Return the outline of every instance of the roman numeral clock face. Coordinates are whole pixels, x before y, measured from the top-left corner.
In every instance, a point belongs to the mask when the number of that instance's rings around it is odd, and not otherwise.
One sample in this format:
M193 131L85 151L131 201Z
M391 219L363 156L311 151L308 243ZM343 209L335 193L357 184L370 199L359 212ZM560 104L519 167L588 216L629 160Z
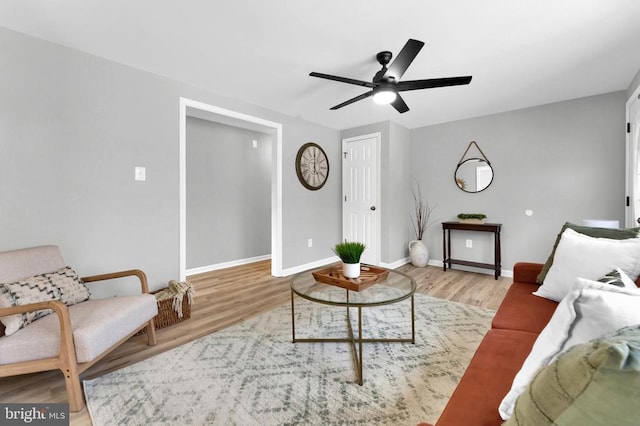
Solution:
M296 157L296 173L302 185L311 190L318 190L325 184L329 173L329 163L325 153L319 145L310 142L303 145L299 150Z

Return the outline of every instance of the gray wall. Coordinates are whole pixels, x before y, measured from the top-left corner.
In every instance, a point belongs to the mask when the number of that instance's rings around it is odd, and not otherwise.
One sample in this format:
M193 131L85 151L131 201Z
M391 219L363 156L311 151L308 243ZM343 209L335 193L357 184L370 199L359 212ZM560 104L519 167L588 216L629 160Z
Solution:
M267 255L271 254L271 195L272 135L192 117L187 117L186 166L187 191L186 242L187 268L191 269L231 261ZM252 147L254 139L258 146Z
M166 287L167 280L179 278L179 97L185 97L283 124L283 265L285 269L311 262L331 255L330 246L341 238L340 178L334 167L325 188L314 192L304 189L297 180L294 165L297 149L307 141L316 141L324 147L332 166L340 163L340 136L338 131L263 108L220 96L168 79L4 29L0 27L0 50L3 56L0 71L0 153L3 165L0 169L0 251L42 244L60 244L67 261L83 275L138 267L148 273L151 288ZM146 166L147 182L135 182L133 176L135 166ZM314 248L306 249L306 240L315 237Z
M431 204L437 204L433 217L455 221L458 213L486 213L488 222L503 223L502 240L503 269L510 270L517 261L544 261L562 224L566 221L579 223L586 218L606 218L624 221L625 173L625 142L624 125L625 91L601 95L416 129L411 132L411 169L422 185L424 193ZM456 187L453 177L456 165L471 140L476 140L494 167L494 181L488 189L476 194L466 193ZM492 243L489 237L471 233L455 233L453 245L454 257L492 263ZM432 258L442 260L442 233L440 225L428 228L426 239ZM473 240L473 249L464 248L464 241L467 237ZM524 215L527 209L533 210L533 217Z
M0 250L54 243L60 245L67 261L83 275L138 267L148 272L151 288L159 288L179 276L179 97L185 97L283 124L283 268L294 268L332 256L331 247L341 239L341 138L382 130L383 152L389 154L388 182L401 182L410 173L418 177L431 204L438 204L433 218L452 219L461 211L483 211L493 220L504 223L504 252L506 269L519 260L544 260L558 227L566 220L578 221L586 217L624 218L624 92L616 93L408 131L388 122L342 132L213 93L24 35L0 27L0 48L3 58L0 68L0 153L4 164L0 169ZM383 244L383 262L393 262L406 256L406 243L413 237L406 212L412 208L407 183L402 187L404 194L395 192L400 183L383 187L383 209L392 206L383 215L383 227L389 241ZM454 167L470 140L477 140L496 168L496 181L481 194L466 194L453 186ZM328 155L331 169L327 184L319 191L307 191L297 180L294 165L297 149L309 140L320 144ZM433 225L426 234L432 258L441 258L440 231ZM132 175L135 165L147 168L147 182L135 182ZM475 245L470 256L482 257L481 246ZM522 213L529 208L535 212L530 219ZM309 237L314 239L313 248L306 248Z
M283 261L285 267L294 267L321 260L330 258L334 255L331 248L342 239L341 226L342 222L341 183L341 142L338 131L321 130L311 131L304 126L285 125L283 133L291 145L283 153L283 226L286 236L283 245ZM315 142L323 148L329 161L329 175L324 186L320 190L311 191L303 187L296 174L295 163L297 150L307 142ZM310 249L307 245L308 238L313 240L313 245Z
M381 136L380 156L381 160L381 197L379 209L381 217L381 261L386 264L391 264L403 260L408 255L407 244L412 238L413 232L406 227L410 225L409 212L411 211L409 181L410 183L410 130L389 121L343 130L341 134L342 139L380 132Z
M384 207L387 214L387 220L383 229L383 235L387 242L382 252L386 254L385 261L391 264L404 259L408 256L408 242L416 238L410 225L410 214L413 210L413 203L410 190L411 175L410 142L410 130L394 123L390 123L389 130L389 143L383 147L383 157L388 156L388 167L386 171L386 178L382 180L382 188Z

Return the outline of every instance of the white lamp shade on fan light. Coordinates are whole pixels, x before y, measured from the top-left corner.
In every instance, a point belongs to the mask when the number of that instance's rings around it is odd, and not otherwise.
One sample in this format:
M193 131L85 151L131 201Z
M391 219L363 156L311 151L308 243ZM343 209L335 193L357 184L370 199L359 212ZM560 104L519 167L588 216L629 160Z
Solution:
M582 219L582 225L590 227L609 228L614 228L616 229L620 227L619 220L597 219Z
M373 101L377 104L389 104L396 100L397 95L395 91L391 90L381 90L376 92L373 96Z

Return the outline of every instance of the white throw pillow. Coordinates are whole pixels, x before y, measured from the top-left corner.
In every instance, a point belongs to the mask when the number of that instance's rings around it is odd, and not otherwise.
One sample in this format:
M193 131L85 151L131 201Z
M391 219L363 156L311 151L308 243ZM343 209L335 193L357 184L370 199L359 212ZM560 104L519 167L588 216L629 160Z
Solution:
M532 294L559 302L568 293L577 277L581 277L589 279L596 279L618 267L627 274L631 280L635 281L640 273L640 238L633 238L621 240L602 238L594 238L574 231L568 228L563 233L554 256L553 263L540 288Z
M499 406L500 415L506 421L512 414L516 399L525 389L538 370L551 362L562 352L575 345L587 342L613 332L623 327L640 323L640 289L636 287L632 288L623 288L578 277L571 291L559 304L550 321L537 338L529 355L524 362L522 367L514 379L511 389Z

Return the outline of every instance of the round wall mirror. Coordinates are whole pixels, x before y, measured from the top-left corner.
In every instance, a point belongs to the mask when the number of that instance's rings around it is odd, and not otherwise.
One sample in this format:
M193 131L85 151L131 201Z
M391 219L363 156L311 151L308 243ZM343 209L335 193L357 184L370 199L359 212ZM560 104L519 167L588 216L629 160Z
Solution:
M493 170L489 162L480 158L470 158L460 163L459 163L456 169L454 177L457 186L465 192L474 193L480 192L487 188L492 183L493 177Z

